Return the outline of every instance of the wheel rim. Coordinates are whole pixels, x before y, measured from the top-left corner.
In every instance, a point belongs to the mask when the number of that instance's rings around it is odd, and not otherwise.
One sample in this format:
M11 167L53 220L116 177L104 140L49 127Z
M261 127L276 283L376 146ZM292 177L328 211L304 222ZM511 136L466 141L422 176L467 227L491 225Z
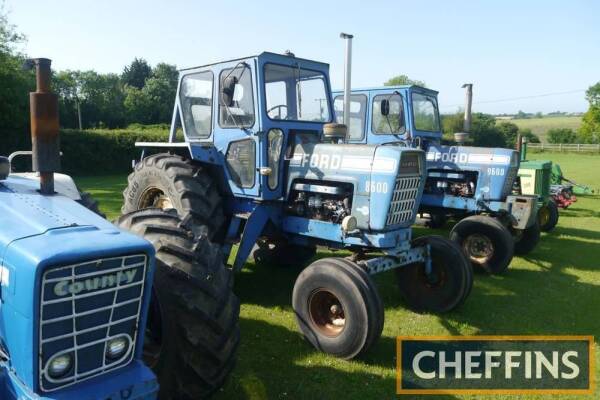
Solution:
M148 365L151 369L155 367L159 361L162 349L162 317L160 304L153 288L149 308L144 340L143 355L143 359L146 365Z
M463 248L465 252L474 263L483 264L489 261L492 257L494 253L494 246L490 238L484 235L478 234L473 234L468 236L463 243Z
M139 201L139 209L152 207L161 209L165 210L174 208L171 199L167 196L166 196L162 190L154 187L145 190L142 194Z
M326 336L333 337L339 336L345 328L346 320L343 306L337 296L325 289L316 289L311 295L308 302L310 318L312 323L320 332Z
M549 210L547 206L545 206L541 208L538 213L539 217L539 222L541 226L545 226L548 223L550 218L550 214Z

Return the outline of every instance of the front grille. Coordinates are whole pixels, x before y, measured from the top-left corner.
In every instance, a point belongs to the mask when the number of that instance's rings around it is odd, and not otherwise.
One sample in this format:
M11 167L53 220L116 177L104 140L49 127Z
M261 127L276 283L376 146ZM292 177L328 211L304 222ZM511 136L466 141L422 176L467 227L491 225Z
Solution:
M71 265L53 268L45 272L42 278L39 342L40 350L39 380L41 389L45 391L51 391L71 385L128 364L134 355L146 273L147 258L144 254L99 259ZM67 375L54 379L48 375L47 362L57 355L67 353L72 355L73 365ZM128 339L129 347L119 359L110 360L105 357L106 344L110 339L122 336Z
M421 180L421 175L415 175L413 176L401 176L396 179L396 181L387 218L386 225L388 226L402 224L412 224L417 212L417 206L416 202Z
M506 179L503 186L501 196L501 200L504 200L507 196L511 194L513 189L515 180L517 179L518 173L518 167L509 167L506 175Z

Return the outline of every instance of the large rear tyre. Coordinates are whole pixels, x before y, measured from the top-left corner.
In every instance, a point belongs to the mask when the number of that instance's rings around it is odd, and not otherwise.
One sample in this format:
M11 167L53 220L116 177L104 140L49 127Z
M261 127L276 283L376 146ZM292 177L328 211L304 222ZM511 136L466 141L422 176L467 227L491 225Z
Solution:
M252 252L252 256L256 264L265 264L278 265L287 267L306 266L309 261L316 255L316 246L302 246L288 243L283 240L276 240L260 239Z
M76 201L77 202L103 218L106 218L106 215L100 211L98 201L94 199L90 193L86 192L80 192L80 195L81 199Z
M337 258L325 258L315 262L301 272L294 285L292 303L299 329L307 340L317 349L340 358L350 359L366 352L380 336L383 323L383 309L381 300L368 275L352 262Z
M196 234L207 235L210 240L219 241L224 236L226 219L223 212L222 199L212 178L203 168L180 156L171 154L162 153L149 156L136 165L134 171L128 176L128 185L123 193L124 201L122 208L123 214L146 208L175 209L191 230Z
M117 220L118 225L150 241L156 249L156 268L144 347L144 360L157 375L160 386L159 398L171 400L206 398L221 387L234 366L240 337L239 328L239 302L232 290L233 277L231 271L223 266L220 249L203 237L195 237L191 231L181 227L181 221L174 210L166 211L155 209L146 209L122 216Z
M540 230L544 232L549 232L553 230L556 226L558 222L559 218L559 212L558 207L556 203L553 199L549 199L549 201L538 210L538 221L540 226Z
M536 247L539 242L541 233L540 230L540 226L537 219L534 224L524 230L513 230L514 238L514 245L515 253L519 255L525 255L531 252Z
M501 274L507 270L514 255L514 240L509 230L499 221L495 218L483 215L470 216L460 221L455 225L450 233L450 239L457 243L474 266L480 267L489 273L494 274Z
M441 313L450 311L461 305L469 295L473 282L472 267L459 247L451 241L439 236L426 236L417 238L413 242L413 247L420 247L429 245L431 260L431 273L427 275L425 263L421 262L409 264L396 269L396 274L400 291L408 306L415 311Z

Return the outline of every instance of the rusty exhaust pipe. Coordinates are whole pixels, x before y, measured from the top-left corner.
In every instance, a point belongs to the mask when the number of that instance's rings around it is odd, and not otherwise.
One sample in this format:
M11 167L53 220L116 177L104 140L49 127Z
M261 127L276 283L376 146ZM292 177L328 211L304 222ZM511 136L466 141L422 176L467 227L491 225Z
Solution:
M28 69L36 68L36 92L30 92L30 109L32 152L32 165L33 171L38 172L40 177L40 193L47 195L54 194L54 173L60 170L59 128L58 107L58 96L51 92L51 60L44 58L27 60L24 67Z

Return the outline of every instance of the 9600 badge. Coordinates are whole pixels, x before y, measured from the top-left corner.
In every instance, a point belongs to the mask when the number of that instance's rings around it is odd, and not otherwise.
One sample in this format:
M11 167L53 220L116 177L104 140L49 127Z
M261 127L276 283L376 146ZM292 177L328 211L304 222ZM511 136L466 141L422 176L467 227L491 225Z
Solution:
M478 394L513 393L592 394L594 387L594 365L593 336L452 336L420 337L397 337L397 394Z

